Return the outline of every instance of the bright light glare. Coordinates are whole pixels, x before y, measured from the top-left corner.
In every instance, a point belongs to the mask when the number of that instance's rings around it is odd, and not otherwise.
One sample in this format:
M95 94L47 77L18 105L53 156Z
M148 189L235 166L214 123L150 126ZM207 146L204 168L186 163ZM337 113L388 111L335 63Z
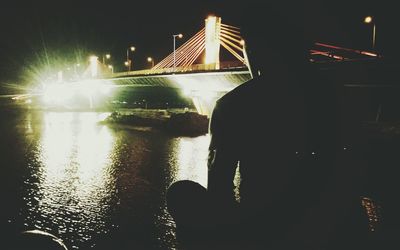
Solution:
M174 77L173 80L176 84L176 86L182 90L182 94L186 97L193 98L193 101L196 101L195 105L198 112L202 114L209 115L208 111L211 111L215 104L216 100L224 94L234 89L237 85L228 78L223 77L219 74L213 74L209 73L211 74L207 74L207 78L194 77L190 75L180 75Z
M89 98L93 97L94 94L96 90L95 89L93 84L87 83L89 84L83 83L81 84L78 85L80 86L76 86L79 93L83 94L84 95Z
M191 97L192 90L189 88L182 88L182 92L184 96L189 97Z
M99 89L101 93L106 95L110 93L112 88L112 86L108 85L101 85L100 84Z
M115 179L113 175L111 159L115 141L108 127L98 127L97 123L99 119L97 113L47 112L44 115L44 124L38 144L38 150L33 150L35 157L40 165L38 169L37 193L34 198L37 204L33 208L48 218L52 218L57 215L60 230L66 230L66 222L70 219L64 216L66 211L78 213L83 217L73 223L78 226L67 229L75 230L79 229L79 233L86 237L90 237L91 231L95 228L100 231L108 229L98 221L104 221L106 213L102 213L103 208L107 208L107 202L112 196L115 191Z
M174 167L171 170L173 181L184 180L191 180L197 182L207 188L207 167L208 147L210 140L210 135L204 135L206 136L201 136L194 139L192 138L180 138L175 141L172 146L173 150L173 155L169 158L174 162L170 165Z
M69 105L74 105L74 101L82 95L89 99L95 98L96 99L111 95L113 87L111 83L102 83L95 81L81 81L81 82L58 84L47 84L43 90L42 95L42 100L44 104L51 105L66 107Z
M91 98L98 96L99 93L106 95L110 94L112 87L111 85L102 84L98 82L94 81L81 81L83 82L79 82L75 87L75 91L76 89L77 93L84 94L86 97Z
M91 75L93 77L97 76L98 70L98 57L96 56L91 56L89 60L90 61L90 65Z
M371 23L372 21L372 17L371 16L367 16L366 18L365 16L364 22L367 23Z
M42 97L43 97L43 102L46 104L51 104L62 105L66 104L69 99L73 96L73 91L70 87L69 89L65 84L50 84L45 86Z
M211 104L210 102L214 101L214 100L217 96L216 92L212 91L198 91L195 95L200 97L205 101Z
M98 57L96 56L90 56L89 61L92 63L96 63L98 59Z

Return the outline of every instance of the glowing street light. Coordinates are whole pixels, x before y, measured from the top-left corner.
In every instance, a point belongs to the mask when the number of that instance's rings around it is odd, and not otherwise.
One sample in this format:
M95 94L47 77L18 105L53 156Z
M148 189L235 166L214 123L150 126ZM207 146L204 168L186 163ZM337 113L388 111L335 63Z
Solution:
M112 75L114 73L113 68L113 66L112 65L108 65L108 67L111 71Z
M147 57L147 61L150 63L151 62L152 63L152 67L151 68L155 67L154 66L154 61L152 57Z
M110 59L111 57L111 55L110 54L106 54L102 56L102 62L105 66L105 61L106 59Z
M125 64L128 68L128 71L131 71L132 61L130 58L129 54L130 51L133 52L135 51L135 47L133 46L129 46L131 47L127 48L126 55L127 55L127 59L125 63Z
M364 18L364 23L368 24L372 23L373 25L372 43L372 48L375 49L376 32L376 25L372 17L373 16L368 16Z
M175 56L176 52L175 54L176 46L176 37L181 38L184 36L180 33L181 34L177 34L173 35L173 70L175 73L176 61L176 54Z
M371 16L367 16L366 18L365 16L364 22L367 23L371 23L372 21L372 17Z

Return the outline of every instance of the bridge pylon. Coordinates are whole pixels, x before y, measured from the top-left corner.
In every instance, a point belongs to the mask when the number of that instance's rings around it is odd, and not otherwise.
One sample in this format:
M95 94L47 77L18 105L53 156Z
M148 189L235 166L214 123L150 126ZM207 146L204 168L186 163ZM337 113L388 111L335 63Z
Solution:
M205 21L205 63L208 67L210 69L219 69L220 67L219 53L220 51L220 44L221 22L221 17L211 16L209 16Z

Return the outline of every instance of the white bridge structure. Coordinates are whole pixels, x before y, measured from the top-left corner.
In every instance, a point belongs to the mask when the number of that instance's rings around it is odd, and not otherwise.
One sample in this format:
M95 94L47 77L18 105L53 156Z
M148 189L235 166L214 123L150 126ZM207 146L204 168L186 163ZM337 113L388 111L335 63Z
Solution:
M240 34L239 28L221 23L221 17L211 16L205 20L205 27L153 67L147 70L141 70L113 73L108 71L106 65L103 65L99 60L92 61L87 70L96 81L112 82L113 84L121 86L162 86L182 89L184 93L191 97L198 112L205 115L210 115L217 99L237 86L251 79L252 77L245 49L245 44ZM220 62L220 55L221 46L232 54L236 60L228 62ZM203 63L196 63L200 61Z

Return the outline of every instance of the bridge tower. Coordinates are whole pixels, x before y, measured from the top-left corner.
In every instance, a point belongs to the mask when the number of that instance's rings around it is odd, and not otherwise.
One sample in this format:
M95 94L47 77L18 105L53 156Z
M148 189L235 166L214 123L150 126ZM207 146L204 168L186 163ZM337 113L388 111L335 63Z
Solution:
M220 67L219 53L220 51L220 44L221 22L221 17L211 16L209 16L205 21L205 63L207 68L210 69L219 69Z

